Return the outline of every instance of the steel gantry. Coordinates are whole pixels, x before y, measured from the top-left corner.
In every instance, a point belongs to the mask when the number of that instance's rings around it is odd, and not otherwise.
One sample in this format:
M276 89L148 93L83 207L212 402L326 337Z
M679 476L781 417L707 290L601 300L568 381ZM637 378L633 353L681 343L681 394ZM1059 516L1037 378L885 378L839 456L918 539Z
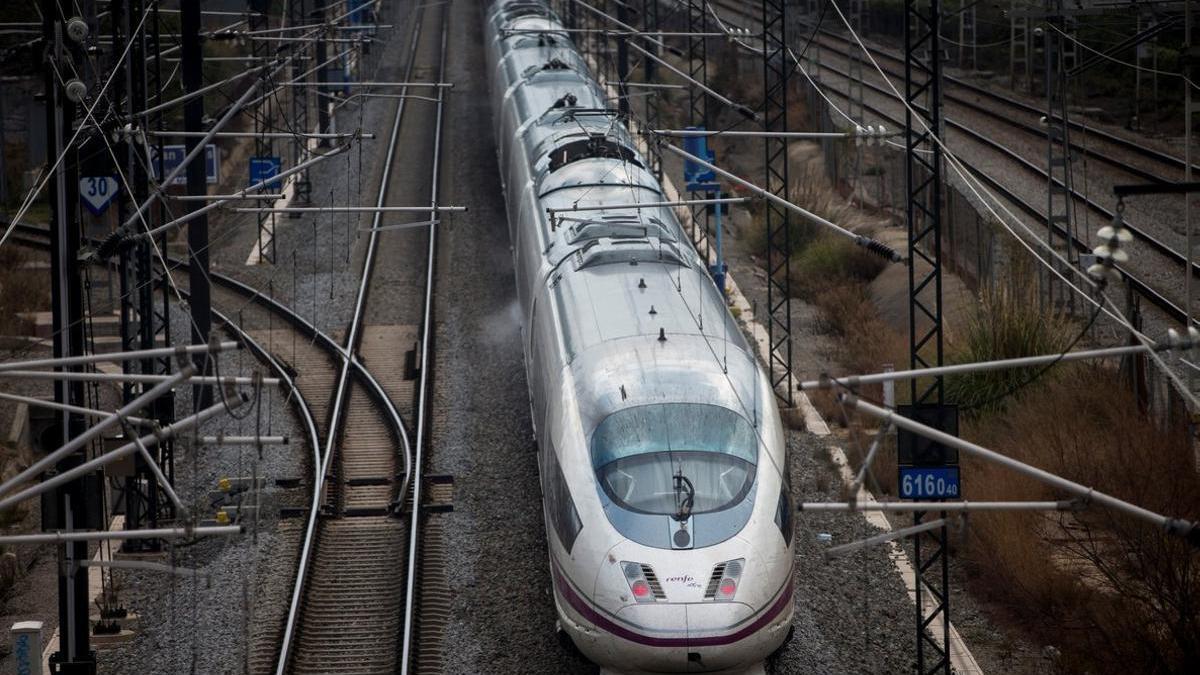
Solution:
M308 111L311 88L304 86L290 87L291 113L291 126L301 134L294 137L292 145L292 165L297 166L303 163L307 158L309 140L306 135L310 132ZM311 183L306 169L297 175L293 182L293 191L294 202L301 205L311 205ZM306 25L309 18L307 14L305 0L288 0L288 23L290 28ZM307 82L303 59L293 59L288 80L294 82ZM293 37L299 38L299 34L293 33ZM294 217L301 217L298 213Z
M659 5L658 0L642 0L642 31L653 36L659 29ZM658 181L662 182L662 164L661 151L655 138L647 132L646 139L648 168ZM659 96L650 95L642 97L645 104L644 111L647 131L661 127L661 117L659 105ZM642 82L648 84L655 83L657 72L657 64L652 58L642 58Z
M1062 0L1046 0L1047 22L1051 29L1043 32L1044 79L1046 106L1047 156L1047 192L1046 215L1048 253L1047 260L1049 267L1067 273L1052 251L1073 264L1079 255L1072 244L1075 234L1072 217L1073 193L1067 102L1069 65L1066 61L1065 44L1062 31L1065 24ZM1074 294L1056 282L1052 275L1045 273L1046 285L1043 293L1051 305L1073 300Z
M120 252L120 321L123 351L146 350L170 343L168 284L161 283L163 272L156 269L150 240L141 240ZM128 43L130 53L123 66L115 62L112 67L125 70L121 88L115 89L113 100L122 101L120 92L126 90L125 102L127 119L137 119L161 97L159 59L147 60L147 52L159 54L157 16L146 17L146 0L110 3L114 34L114 60ZM173 506L161 498L154 472L160 469L169 481L174 479L173 440L165 439L151 449L151 456L158 466L151 467L143 456L134 456L134 472L124 478L126 529L157 528L160 522L174 517ZM149 182L152 177L139 144L126 136L119 148L124 160L121 171L128 181L129 193L122 190L115 201L119 223L128 218L130 199L135 204L144 203L150 195ZM122 362L125 374L170 375L173 369L170 356L145 358L135 362ZM174 395L168 392L148 405L154 420L164 426L174 421ZM161 539L128 539L122 543L122 550L141 553L161 550ZM127 383L123 387L123 398L127 403L142 393L146 385ZM134 36L132 28L143 23L143 17L153 22L150 35L144 30ZM164 207L161 203L157 208L147 211L147 222L153 224L156 214L161 221ZM142 124L162 126L162 114L156 113ZM156 156L163 156L160 146Z
M769 354L768 370L773 388L789 408L793 403L793 394L789 385L792 368L791 316L789 258L791 250L789 211L768 199L764 204L767 239L767 287ZM784 132L788 130L787 111L787 88L792 65L788 58L785 23L785 0L761 0L764 86L764 95L761 115L763 130L767 132ZM765 136L764 140L765 190L787 201L789 189L787 138L782 136Z
M943 361L941 249L942 150L939 141L942 131L942 72L940 35L941 0L905 0L905 83L907 222L908 227L910 364L913 369L941 366ZM950 673L949 628L948 562L946 552L947 529L944 525L913 537L916 582L917 656L918 673ZM943 379L938 376L921 381L913 380L910 388L912 408L920 417L922 409L936 409L935 417L940 420L944 397ZM935 638L930 632L932 626L939 626L941 634ZM914 512L914 524L920 524L923 513Z
M707 4L705 0L687 0L687 40L688 76L695 81L707 87L707 45L704 35L707 31ZM709 102L707 94L697 87L690 87L689 92L689 124L696 128L707 129L709 122ZM709 222L707 206L693 206L692 210L692 228L704 231L702 255L707 264L709 253ZM705 192L690 192L691 199L701 199L709 194Z

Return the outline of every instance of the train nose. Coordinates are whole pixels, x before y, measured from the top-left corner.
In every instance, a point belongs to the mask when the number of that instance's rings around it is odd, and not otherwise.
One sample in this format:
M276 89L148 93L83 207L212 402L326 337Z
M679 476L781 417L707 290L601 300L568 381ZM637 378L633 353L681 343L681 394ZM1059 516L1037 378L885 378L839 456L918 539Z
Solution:
M624 607L618 613L618 618L637 628L636 646L623 646L620 660L635 672L737 672L763 659L767 653L759 654L761 646L754 635L731 637L731 631L736 634L738 626L744 625L754 612L744 603L729 602L725 603L671 603L637 604Z

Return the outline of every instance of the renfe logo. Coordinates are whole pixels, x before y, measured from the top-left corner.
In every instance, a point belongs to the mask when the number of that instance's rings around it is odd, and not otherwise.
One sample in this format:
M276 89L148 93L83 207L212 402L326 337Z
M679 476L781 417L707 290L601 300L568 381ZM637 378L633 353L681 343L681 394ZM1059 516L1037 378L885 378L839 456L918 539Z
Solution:
M677 575L675 576L668 576L663 579L664 583L682 584L686 587L697 588L701 586L692 575Z

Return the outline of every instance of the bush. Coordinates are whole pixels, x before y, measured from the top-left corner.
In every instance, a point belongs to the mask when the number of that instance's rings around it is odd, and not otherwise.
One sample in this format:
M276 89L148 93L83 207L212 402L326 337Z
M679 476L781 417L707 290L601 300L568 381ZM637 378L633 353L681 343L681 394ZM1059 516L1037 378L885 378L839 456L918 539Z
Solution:
M808 299L832 285L842 285L848 282L870 282L885 268L885 261L844 237L828 234L819 236L812 241L796 256L790 260L790 271L795 295Z
M953 341L948 361L952 363L965 363L1013 358L1059 352L1065 349L1075 336L1075 330L1067 318L1056 309L1042 310L1034 288L1013 283L995 290L985 291L975 312L968 320L961 338ZM1004 369L947 377L945 381L947 399L961 406L964 410L975 409L982 411L1000 409L1006 404L1004 393L1019 387L1045 367L1040 366L1032 368ZM1061 367L1055 366L1040 379L1053 377Z
M1018 621L1037 633L1052 631L1063 655L1059 667L1062 672L1121 673L1179 673L1200 671L1200 573L1194 553L1183 540L1165 535L1159 527L1094 506L1084 511L1052 514L972 514L965 557L979 573L978 583L997 600L1008 605ZM1111 366L1079 365L1070 379L1060 378L1010 404L1008 413L966 423L964 435L1004 454L1158 512L1192 520L1200 516L1200 482L1187 435L1164 430L1140 413L1136 400ZM972 501L1008 499L1063 499L1065 494L991 464L964 457L963 480Z

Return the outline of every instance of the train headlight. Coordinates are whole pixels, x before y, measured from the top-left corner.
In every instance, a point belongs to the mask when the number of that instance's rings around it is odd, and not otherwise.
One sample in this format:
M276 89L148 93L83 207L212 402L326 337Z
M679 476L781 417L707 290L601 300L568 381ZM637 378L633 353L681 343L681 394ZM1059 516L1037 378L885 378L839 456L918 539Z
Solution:
M621 565L632 595L637 603L650 603L666 599L665 593L651 567L642 563L622 561Z
M744 557L716 564L713 569L705 595L705 600L733 600L736 593L745 562Z

